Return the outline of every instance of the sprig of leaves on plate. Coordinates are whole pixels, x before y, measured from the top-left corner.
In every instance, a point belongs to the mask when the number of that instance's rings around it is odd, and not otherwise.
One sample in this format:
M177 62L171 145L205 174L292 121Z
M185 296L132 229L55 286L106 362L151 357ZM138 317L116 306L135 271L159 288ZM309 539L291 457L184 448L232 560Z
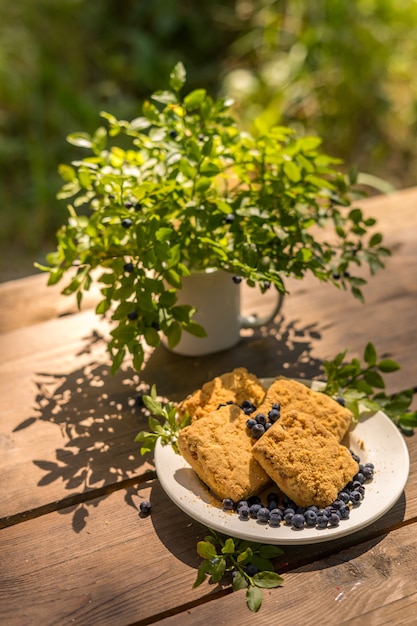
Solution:
M397 425L404 434L412 434L413 429L417 427L417 411L411 411L410 406L413 399L414 389L407 389L398 393L387 395L385 391L386 386L383 375L400 370L400 365L395 361L388 358L379 358L375 346L370 342L366 345L363 355L363 364L358 358L354 358L350 361L346 361L347 350L342 351L332 360L324 362L325 380L324 393L336 397L342 397L346 405L352 412L356 421L365 412L373 412L381 410Z
M193 587L198 587L209 575L212 582L220 582L227 573L231 574L233 591L246 589L246 600L248 608L254 612L258 611L262 603L262 589L271 589L280 586L283 582L283 578L274 571L273 559L283 554L283 550L279 547L230 538L223 538L211 529L210 534L197 543L197 553L203 560L199 567L197 577Z
M172 402L168 402L164 404L157 399L157 393L156 386L153 385L149 395L143 395L142 399L145 406L150 412L149 421L149 431L140 431L135 438L135 442L142 442L140 450L141 456L153 450L158 439L161 439L162 445L171 445L177 454L179 452L177 442L179 431L191 421L188 415L182 419L178 419L177 408L176 404Z

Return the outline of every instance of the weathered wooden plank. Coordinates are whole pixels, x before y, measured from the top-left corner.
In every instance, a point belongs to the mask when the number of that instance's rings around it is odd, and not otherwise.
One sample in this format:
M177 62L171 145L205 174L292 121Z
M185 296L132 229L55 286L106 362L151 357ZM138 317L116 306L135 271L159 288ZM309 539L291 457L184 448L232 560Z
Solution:
M59 317L65 316L77 312L77 306L75 298L62 296L60 294L66 283L59 284L52 286L47 286L48 275L42 273L15 280L8 281L0 284L0 333L31 325ZM95 307L99 299L99 292L97 286L93 285L90 291L85 294L82 305L82 310L88 310Z
M104 342L92 333L98 328L94 314L86 312L77 315L53 320L5 334L0 372L0 395L2 408L0 419L0 469L2 476L0 488L0 518L14 515L77 494L130 478L153 468L150 457L139 456L139 446L133 442L137 432L147 426L147 416L134 404L139 382L138 375L128 368L114 376L110 376Z

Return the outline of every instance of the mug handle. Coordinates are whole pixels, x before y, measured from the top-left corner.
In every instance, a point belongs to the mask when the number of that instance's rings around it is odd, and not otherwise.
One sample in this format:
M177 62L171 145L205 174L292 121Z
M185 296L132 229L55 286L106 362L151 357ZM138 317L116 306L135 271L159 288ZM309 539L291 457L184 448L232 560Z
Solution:
M252 328L258 328L271 322L279 312L282 306L283 302L283 294L277 290L278 297L274 308L270 314L260 317L255 313L251 315L239 317L240 323L240 327L245 329Z

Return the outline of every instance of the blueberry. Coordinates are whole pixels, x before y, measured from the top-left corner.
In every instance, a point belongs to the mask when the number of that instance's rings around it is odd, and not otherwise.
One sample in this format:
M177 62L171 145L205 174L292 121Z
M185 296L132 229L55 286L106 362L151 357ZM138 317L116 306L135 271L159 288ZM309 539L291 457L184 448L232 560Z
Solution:
M128 218L126 218L122 220L121 225L126 229L130 228L132 225L132 220Z
M253 505L254 504L261 504L261 499L260 497L256 495L252 495L247 499L249 506Z
M272 426L272 423L268 422L265 425L265 431L269 430Z
M270 511L274 509L278 508L278 502L274 500L270 500L268 503L267 507Z
M329 518L329 525L334 527L339 525L340 519L338 514L336 513L331 513L330 517Z
M262 523L266 523L269 521L270 517L270 513L269 509L265 507L262 507L258 510L257 515L257 520Z
M283 501L283 506L285 507L294 508L295 511L296 506L295 504L289 496L285 495L284 494Z
M251 518L256 519L257 517L258 512L262 507L263 506L259 503L254 503L250 505L249 510L249 514Z
M259 571L257 567L251 563L249 563L246 568L246 572L248 575L249 576L254 576Z
M350 501L350 497L348 492L345 491L341 491L338 495L338 499L345 504L346 504Z
M256 423L251 429L252 436L255 438L260 438L265 432L265 428L262 424Z
M304 515L299 513L295 513L292 518L291 522L293 527L299 529L300 529L304 528L305 524L305 520Z
M284 513L283 518L285 522L285 524L291 526L292 524L292 520L295 514L294 510L290 509L287 509Z
M360 462L360 457L357 455L351 450L350 451L351 455L354 460L358 463Z
M315 526L317 521L317 514L314 510L308 509L307 509L304 514L305 521L307 526Z
M339 515L342 520L348 519L350 515L350 511L349 507L345 505L343 508L339 509Z
M267 501L269 502L273 500L277 502L279 501L279 496L278 494L274 492L271 492L267 494Z
M280 411L280 407L281 408L279 403L273 403L271 409L274 410Z
M317 519L316 527L319 529L323 529L327 527L329 519L327 515L323 514L318 516Z
M247 420L246 423L247 428L251 429L251 428L257 424L256 420L252 418L251 418Z
M355 490L351 492L350 497L350 501L355 505L359 504L362 499L362 495L359 491Z
M234 508L234 501L230 498L225 498L223 501L222 506L223 504L223 510L233 510Z
M235 215L233 214L227 214L225 217L225 223L227 224L231 224L235 219Z
M241 500L237 502L235 506L236 509L239 513L239 510L243 507L247 507L248 509L248 502L245 500Z
M365 482L365 478L362 472L358 472L355 476L355 483L356 481L359 482L361 484L363 484Z
M146 516L150 514L151 510L151 502L147 500L145 500L141 502L139 506L140 512L143 515L141 516Z
M129 262L128 262L124 264L124 271L130 273L132 273L134 271L134 267L133 263Z
M134 321L138 319L138 313L136 311L132 311L128 313L127 316L129 320Z
M169 133L170 138L172 139L176 139L178 136L178 135L177 131L173 130L172 129Z
M279 526L283 518L282 512L280 508L275 508L270 511L270 517L269 522L270 526Z
M264 427L267 422L267 419L265 415L261 413L260 413L255 416L255 419L257 423L263 425Z
M242 277L240 276L233 276L232 279L235 284L240 284L242 281Z
M336 400L340 405L344 407L345 405L345 399L342 397L337 397Z
M248 400L244 400L241 405L242 410L247 414L249 415L256 411L256 408L252 402Z
M133 206L132 202L130 201L126 201L124 204L125 207L128 208L132 208Z
M264 281L263 284L263 289L266 290L270 289L271 285L271 281Z
M271 409L268 414L268 417L271 423L275 423L280 417L280 411L276 409Z
M143 207L143 206L140 202L136 202L138 203L135 203L134 207L135 211L140 211Z
M363 468L362 472L365 479L365 480L369 480L373 478L374 473L374 469L367 464L363 467Z
M250 510L248 506L247 505L243 505L238 509L239 515L239 517L241 520L245 520L249 519L250 515Z

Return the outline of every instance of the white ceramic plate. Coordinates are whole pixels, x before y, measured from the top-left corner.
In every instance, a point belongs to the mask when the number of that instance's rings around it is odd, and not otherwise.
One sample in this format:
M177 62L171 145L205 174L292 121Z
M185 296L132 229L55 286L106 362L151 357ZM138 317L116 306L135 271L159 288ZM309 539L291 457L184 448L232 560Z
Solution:
M327 541L351 534L369 525L384 515L397 501L402 493L408 477L409 469L409 456L407 446L399 430L383 412L378 412L358 422L349 435L349 447L359 455L362 463L371 462L376 466L373 480L366 484L365 496L361 503L351 511L350 518L346 520L341 520L339 526L320 530L306 527L300 530L296 530L282 524L278 528L274 528L251 519L244 521L240 520L237 514L224 512L220 503L215 507L213 496L180 454L175 453L171 446L162 446L159 439L155 449L155 462L157 474L163 489L174 503L193 519L214 530L232 537L263 543L282 545L287 544L309 544Z

